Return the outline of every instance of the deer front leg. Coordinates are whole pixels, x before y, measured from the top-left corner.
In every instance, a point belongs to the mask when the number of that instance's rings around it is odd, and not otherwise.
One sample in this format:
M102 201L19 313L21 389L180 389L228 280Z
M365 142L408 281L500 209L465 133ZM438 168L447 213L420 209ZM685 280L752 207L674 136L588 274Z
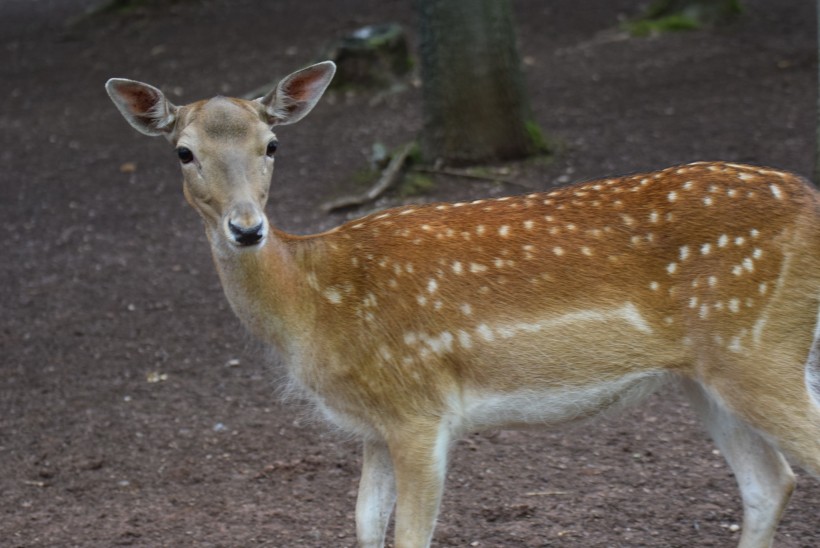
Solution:
M396 500L395 478L393 471L393 466L387 445L382 441L366 440L363 446L363 463L356 507L356 523L358 544L360 548L383 548L387 526Z
M443 491L451 433L445 422L436 422L423 427L401 432L390 441L390 451L393 461L396 480L397 500L395 531L395 548L424 548L430 545Z

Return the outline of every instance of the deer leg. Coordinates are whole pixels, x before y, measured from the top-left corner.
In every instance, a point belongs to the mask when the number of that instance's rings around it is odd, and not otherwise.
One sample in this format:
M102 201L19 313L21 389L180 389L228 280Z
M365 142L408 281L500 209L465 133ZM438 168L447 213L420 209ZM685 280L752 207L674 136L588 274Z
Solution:
M387 445L383 441L365 440L363 451L363 464L356 506L356 522L358 545L362 548L382 548L384 544L386 531L396 498L395 481L393 470L393 466Z
M684 391L734 473L741 493L743 505L743 526L739 548L766 548L771 547L778 523L794 488L795 480L790 467L780 452L749 425L730 411L712 396L697 382L687 380L684 384Z
M424 548L430 545L443 491L451 433L444 422L431 421L423 427L416 427L394 436L390 443L390 450L395 470L397 498L395 529L395 548Z

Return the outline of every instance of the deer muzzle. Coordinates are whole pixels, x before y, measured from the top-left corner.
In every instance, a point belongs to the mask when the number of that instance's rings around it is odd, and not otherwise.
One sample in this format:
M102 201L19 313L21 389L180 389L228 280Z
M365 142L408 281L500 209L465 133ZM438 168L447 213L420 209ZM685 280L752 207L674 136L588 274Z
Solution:
M241 204L234 208L229 215L226 216L226 234L230 242L239 247L249 247L257 245L263 242L268 230L267 221L263 213L251 204Z

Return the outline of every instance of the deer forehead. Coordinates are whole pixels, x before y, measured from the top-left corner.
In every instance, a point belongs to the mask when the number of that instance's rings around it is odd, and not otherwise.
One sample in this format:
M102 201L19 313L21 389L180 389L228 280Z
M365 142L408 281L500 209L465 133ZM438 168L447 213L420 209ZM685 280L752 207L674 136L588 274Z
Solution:
M181 135L194 138L193 131L198 141L216 141L223 145L229 143L245 142L252 139L270 135L270 127L262 121L258 107L253 103L239 99L218 96L208 100L193 104L189 108L184 118L185 122Z

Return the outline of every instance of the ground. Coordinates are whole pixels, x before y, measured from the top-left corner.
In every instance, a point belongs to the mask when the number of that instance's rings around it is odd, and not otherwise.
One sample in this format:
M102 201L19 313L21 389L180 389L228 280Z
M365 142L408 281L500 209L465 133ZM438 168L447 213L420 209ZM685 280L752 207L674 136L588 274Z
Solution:
M398 0L296 1L207 0L159 12L138 12L64 26L95 0L6 0L0 3L0 216L3 240L0 269L0 544L7 546L210 546L345 547L354 545L353 509L360 457L359 445L313 421L301 405L280 398L276 361L246 335L224 300L197 217L182 201L177 164L167 143L138 135L118 114L102 89L107 77L126 77L154 83L180 103L220 93L241 95L320 57L321 49L334 38L363 24L394 21L406 24L414 40L412 3ZM817 72L814 5L802 0L744 0L746 14L730 27L643 39L625 39L612 29L639 7L635 1L515 0L515 7L527 81L537 122L561 147L557 159L501 166L497 173L537 190L588 178L659 168L679 162L719 159L770 165L808 175L812 171ZM739 538L740 502L732 475L679 396L670 390L617 417L561 431L475 433L455 446L435 546L679 546L732 546ZM420 92L412 80L405 91L385 94L339 93L327 97L305 121L279 130L280 147L269 212L277 226L298 233L318 232L371 209L327 215L319 205L347 190L377 140L393 148L412 139L420 127ZM820 483L798 470L800 483L779 530L778 547L820 546ZM429 194L408 198L427 201L522 192L522 186L440 179ZM396 205L403 199L394 193L376 206Z

